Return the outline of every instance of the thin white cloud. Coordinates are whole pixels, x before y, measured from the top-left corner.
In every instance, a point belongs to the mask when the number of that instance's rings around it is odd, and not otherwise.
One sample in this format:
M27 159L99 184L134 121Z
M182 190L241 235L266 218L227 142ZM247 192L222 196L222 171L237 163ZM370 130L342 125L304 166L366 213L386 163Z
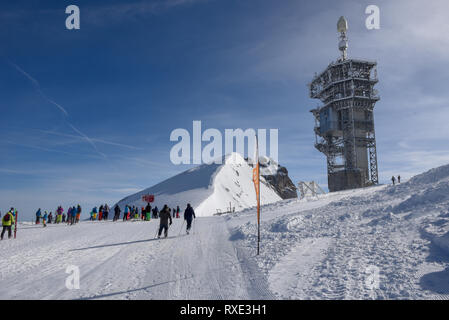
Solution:
M124 144L119 143L96 138L91 138L91 141L104 144L121 147L124 148L136 150L141 150L143 149L135 146ZM78 135L67 134L54 131L37 129L37 131L48 134L64 137L74 138L77 139L82 138L80 139L85 139L85 138Z
M72 156L76 155L78 156L82 156L86 157L99 159L99 157L97 156L92 155L84 153L84 154L73 153L54 149L43 147L42 146L19 143L11 141L5 140L6 141L2 141L2 143L6 143L12 145L39 150L44 151L57 153L64 154Z

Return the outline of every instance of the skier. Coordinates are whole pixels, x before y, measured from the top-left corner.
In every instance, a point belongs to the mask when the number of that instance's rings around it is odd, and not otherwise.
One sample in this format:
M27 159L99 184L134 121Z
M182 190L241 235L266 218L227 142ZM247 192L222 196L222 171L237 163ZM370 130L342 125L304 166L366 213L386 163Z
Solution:
M67 224L71 224L71 218L73 210L72 206L71 208L70 206L67 212Z
M40 207L36 213L36 224L39 224L40 222L41 214L41 210Z
M156 205L155 208L153 210L153 218L156 219L158 218L159 211Z
M158 238L160 238L163 228L164 230L164 235L166 239L168 235L168 231L169 225L173 224L172 223L172 220L170 212L170 210L167 205L164 205L163 209L161 210L159 214L160 220L160 225L158 234Z
M120 215L120 211L121 211L119 206L116 203L116 206L114 208L114 216L113 220L114 222L118 220Z
M196 218L194 211L190 204L191 203L188 203L184 213L184 220L186 220L187 225L186 230L186 232L188 235L191 228L191 225L194 218Z
M180 208L181 207L177 206L176 213L176 218L180 218Z
M150 220L152 209L151 205L148 203L145 209L145 219L146 221L150 221Z
M173 207L172 212L173 218L175 218L176 213L176 209L174 208Z
M102 204L99 209L98 218L99 221L101 221L103 217L103 213L104 207Z
M51 211L50 214L48 216L48 223L51 224L53 219L53 215Z
M76 211L76 222L77 224L80 220L81 210L82 212L81 206L78 204Z
M62 206L59 206L57 210L57 219L56 223L60 223L61 221L64 222L62 218L63 218L62 214L64 210L63 210ZM65 221L65 217L64 215L64 219Z
M134 219L137 220L139 219L139 209L136 205L134 208Z
M6 231L7 229L8 233L8 238L10 239L12 235L12 232L11 227L14 223L14 215L10 212L12 211L8 211L2 219L2 227L3 227L1 235L1 240L3 240L4 234ZM1 216L1 212L0 214Z
M391 179L392 180L392 184L395 185L395 178L393 175Z
M106 203L103 208L103 217L102 219L106 221L108 220L109 211L110 209L108 205Z
M74 205L72 208L70 219L70 225L72 225L76 223L77 208Z
M398 184L400 184L400 180L401 178L399 174L397 178Z
M43 227L46 227L46 220L47 222L48 215L47 211L45 211L42 219Z
M127 205L126 204L124 212L123 221L126 221L129 214L129 206Z
M66 215L64 212L62 215L62 223L65 223L66 221Z
M97 208L98 207L94 207L91 212L90 215L90 220L92 221L96 220Z

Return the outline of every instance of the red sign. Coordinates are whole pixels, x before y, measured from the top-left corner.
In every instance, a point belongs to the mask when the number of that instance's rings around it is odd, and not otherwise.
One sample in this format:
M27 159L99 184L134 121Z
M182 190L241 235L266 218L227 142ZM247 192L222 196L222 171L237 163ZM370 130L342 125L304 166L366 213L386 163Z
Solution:
M143 195L142 198L143 201L150 203L150 202L154 202L154 195Z

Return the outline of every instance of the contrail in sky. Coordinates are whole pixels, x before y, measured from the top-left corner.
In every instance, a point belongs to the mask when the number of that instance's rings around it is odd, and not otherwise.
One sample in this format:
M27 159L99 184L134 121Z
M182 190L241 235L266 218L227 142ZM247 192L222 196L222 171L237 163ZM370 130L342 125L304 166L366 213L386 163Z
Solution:
M41 89L39 82L31 76L21 68L13 62L9 61L9 62L15 69L21 73L32 82L33 85L38 92L46 101L55 106L62 112L63 112L65 116L69 116L68 112L60 105L49 98L45 95Z
M59 104L47 97L41 89L40 84L38 81L25 71L16 64L10 61L8 61L14 68L28 79L32 83L36 90L46 101L55 106L63 113L66 118L68 118L69 114L66 109ZM104 158L106 159L108 157L104 153L100 152L98 148L91 138L90 138L74 126L67 120L70 127L95 149L96 152Z

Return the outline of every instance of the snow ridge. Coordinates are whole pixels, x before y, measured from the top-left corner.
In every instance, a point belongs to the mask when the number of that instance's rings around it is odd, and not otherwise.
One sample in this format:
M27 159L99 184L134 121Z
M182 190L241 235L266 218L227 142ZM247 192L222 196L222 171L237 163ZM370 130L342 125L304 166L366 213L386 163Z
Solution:
M252 169L240 154L236 153L232 153L222 158L222 164L204 164L186 171L149 188L122 199L118 204L123 210L125 205L134 205L141 207L145 205L141 198L145 194L155 194L155 204L160 210L165 203L171 208L175 208L179 205L183 210L189 202L194 207L195 211L198 216L211 216L220 212L225 212L230 206L237 211L256 206L256 201L254 188L252 180ZM274 189L261 177L261 203L264 204L276 202L281 200Z

